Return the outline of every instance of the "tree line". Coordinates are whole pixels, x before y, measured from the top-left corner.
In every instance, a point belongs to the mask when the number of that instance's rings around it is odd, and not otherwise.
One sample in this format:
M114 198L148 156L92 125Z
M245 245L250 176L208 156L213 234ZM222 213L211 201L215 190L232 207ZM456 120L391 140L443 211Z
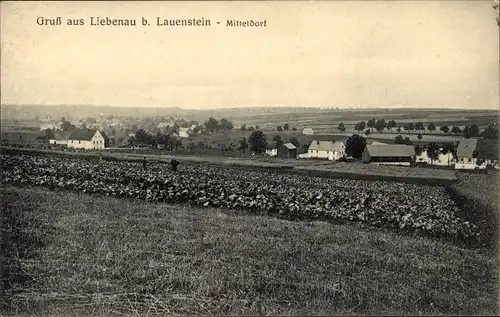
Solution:
M395 120L386 121L385 119L377 119L373 118L365 122L366 121L361 121L355 124L354 128L358 133L363 131L364 134L368 136L374 128L378 132L383 132L385 129L392 132L394 128L399 133L403 131L425 131L426 129L431 132L431 133L437 129L436 125L431 121L426 127L422 122L412 123L406 123L402 126L398 126ZM482 137L486 139L498 139L499 135L497 123L491 123L488 127L481 131L477 124L467 125L462 129L457 126L452 126L451 128L447 125L443 125L438 129L446 134L453 134L456 136L461 135L466 138L475 137ZM344 132L347 129L342 121L337 127L337 130ZM418 138L421 139L421 133Z

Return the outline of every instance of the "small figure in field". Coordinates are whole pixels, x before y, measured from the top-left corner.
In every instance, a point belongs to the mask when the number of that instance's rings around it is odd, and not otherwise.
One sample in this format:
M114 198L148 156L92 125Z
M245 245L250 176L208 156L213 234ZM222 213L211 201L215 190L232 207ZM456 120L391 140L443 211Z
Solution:
M103 161L103 156L101 152L99 155L99 160L102 161Z
M173 157L170 163L171 167L173 171L177 171L177 167L180 163L174 158L176 157Z
M146 167L147 164L146 161L146 157L143 158L143 164L142 162L143 168L144 169L146 169L147 165Z

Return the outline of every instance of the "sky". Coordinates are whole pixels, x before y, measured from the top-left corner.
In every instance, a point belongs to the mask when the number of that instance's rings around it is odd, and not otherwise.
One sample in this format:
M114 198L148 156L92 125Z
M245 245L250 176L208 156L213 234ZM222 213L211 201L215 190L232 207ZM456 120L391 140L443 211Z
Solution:
M491 1L379 1L197 2L1 2L1 104L12 104L154 106L193 108L228 108L252 106L275 107L283 106L382 107L500 109L499 31ZM139 25L143 16L150 22L151 26L122 27L90 26L90 17L136 19ZM156 26L157 16L161 19L206 18L212 21L212 27L184 27ZM226 28L226 20L266 20L266 28ZM37 17L53 18L62 17L61 26L41 26L37 24ZM84 18L85 26L68 26L65 21L70 18Z

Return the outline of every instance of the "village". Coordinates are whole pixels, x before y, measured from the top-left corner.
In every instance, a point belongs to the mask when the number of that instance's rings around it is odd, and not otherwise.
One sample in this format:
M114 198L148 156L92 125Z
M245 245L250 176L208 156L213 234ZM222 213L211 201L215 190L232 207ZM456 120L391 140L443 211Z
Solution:
M423 137L420 131L413 131L412 127L425 130L422 123L410 124L406 123L403 127L396 127L395 121L368 119L368 126L364 121L354 124L350 133L341 122L336 129L345 135L331 134L315 134L313 128L305 127L300 132L286 124L278 126L275 132L244 124L239 129L235 128L232 122L224 118L218 120L211 117L201 125L198 121L170 117L157 118L142 121L138 118L122 119L102 116L98 119L91 118L76 120L74 124L63 118L58 122L48 122L40 124L40 132L43 136L31 141L19 139L9 142L2 138L3 145L44 147L48 146L57 150L109 151L117 150L134 152L138 149L153 151L175 151L177 155L249 156L263 156L277 159L327 161L332 162L351 162L380 165L403 166L413 166L462 170L475 170L498 169L498 129L495 122L481 130L476 126L454 127L441 126L441 139L426 141L427 138L435 136L428 133ZM399 132L393 139L368 138L385 129L391 134L393 129ZM436 130L435 126L429 124L428 130Z

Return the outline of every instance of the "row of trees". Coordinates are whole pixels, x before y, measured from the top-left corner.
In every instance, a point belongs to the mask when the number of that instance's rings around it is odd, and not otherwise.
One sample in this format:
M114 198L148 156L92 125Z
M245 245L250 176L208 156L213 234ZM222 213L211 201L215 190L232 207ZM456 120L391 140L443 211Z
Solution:
M377 119L373 118L367 121L369 122L361 121L356 123L354 129L359 132L365 130L366 128L378 130L376 131L381 132L385 129L392 131L397 125L396 120L391 120L387 121L384 119L375 120ZM409 131L413 131L415 130L420 131L424 131L426 128L422 122L418 122L416 123L406 123L403 127L404 130ZM431 122L427 126L427 130L431 131L431 132L436 130L435 124ZM345 131L345 125L341 122L338 127L338 130ZM398 126L396 130L401 133L402 127Z
M439 130L446 134L451 133L457 136L461 134L466 138L475 137L483 137L487 139L498 139L499 135L498 128L496 123L492 123L485 129L481 131L477 124L474 124L465 126L463 130L457 126L449 127L446 125L442 125ZM356 123L354 129L359 132L364 131L366 135L370 134L372 128L380 132L381 132L385 129L392 131L396 126L396 122L393 120L386 122L385 119L380 119L375 121L374 117L367 122L363 121ZM404 130L407 131L425 131L425 129L431 132L435 131L437 128L435 124L431 121L426 128L422 122L418 122L416 123L405 123L403 127L398 126L396 130L398 133ZM337 128L340 131L344 131L347 129L342 121Z
M216 119L212 117L210 117L204 124L205 127L207 131L212 133L217 132L226 132L232 130L234 127L233 123L227 119L223 117L220 121L220 122Z
M291 130L293 131L297 131L297 129L296 127L290 128L289 124L285 124L283 125L279 125L276 127L279 132L287 131ZM243 124L240 129L242 131L250 131L259 130L259 125L256 125L255 128L252 126L247 127L246 124Z
M246 124L243 124L240 128L241 131L250 131L259 130L259 125L254 126L256 127L251 126L247 127Z
M176 150L182 145L182 141L180 139L167 134L158 133L155 135L149 133L143 129L140 129L135 132L135 136L130 138L128 142L128 146L140 146L145 145L150 146L156 149L160 147L166 148L172 150Z
M288 123L287 123L283 125L278 125L277 127L277 131L281 132L282 131L288 131L290 130L290 127ZM291 128L292 131L296 131L297 129L298 128L295 127Z
M268 143L266 135L260 130L256 130L251 133L248 142L244 137L240 142L240 146L238 150L242 150L244 154L247 149L255 153L263 153L265 150ZM276 142L276 146L278 147L285 144L280 135L275 135L272 140L272 141ZM298 148L300 147L300 143L298 142L297 138L293 137L288 141L293 144Z

